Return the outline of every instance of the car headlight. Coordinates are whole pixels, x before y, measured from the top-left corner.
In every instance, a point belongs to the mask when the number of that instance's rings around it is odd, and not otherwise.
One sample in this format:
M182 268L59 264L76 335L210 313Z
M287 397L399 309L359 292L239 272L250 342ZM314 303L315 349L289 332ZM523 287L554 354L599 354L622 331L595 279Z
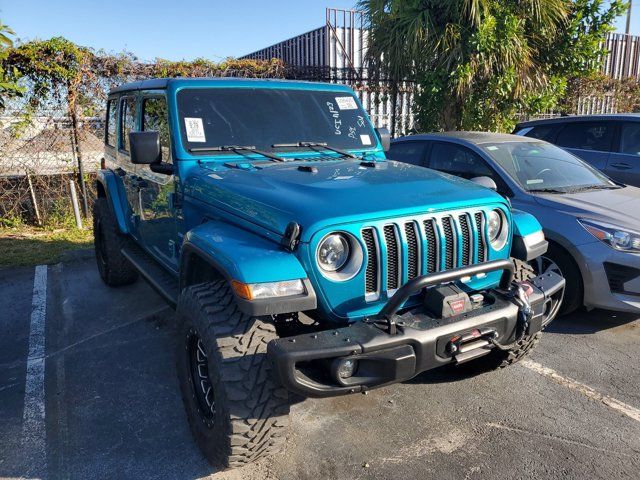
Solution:
M350 252L349 242L345 236L338 233L326 235L319 245L317 255L317 260L320 267L327 272L335 272L345 265L349 257L349 250Z
M502 210L495 209L487 213L487 232L489 241L492 247L496 250L502 249L506 244L508 237L509 227L507 219Z
M363 263L364 257L362 247L356 238L351 234L344 232L332 232L322 238L317 247L316 252L316 261L323 276L335 281L344 281L353 278L359 271Z
M633 253L640 253L640 233L635 232L621 227L604 223L597 222L592 220L578 219L579 223L590 233L599 240L616 250Z

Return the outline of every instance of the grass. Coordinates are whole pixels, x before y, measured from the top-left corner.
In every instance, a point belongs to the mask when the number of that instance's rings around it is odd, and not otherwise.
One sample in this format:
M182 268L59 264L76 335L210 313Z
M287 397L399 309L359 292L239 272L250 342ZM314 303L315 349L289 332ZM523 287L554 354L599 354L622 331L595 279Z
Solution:
M42 264L51 264L59 262L62 254L67 251L92 247L93 243L92 229L78 229L74 226L65 225L56 227L35 227L18 224L10 225L0 225L0 267L27 266Z

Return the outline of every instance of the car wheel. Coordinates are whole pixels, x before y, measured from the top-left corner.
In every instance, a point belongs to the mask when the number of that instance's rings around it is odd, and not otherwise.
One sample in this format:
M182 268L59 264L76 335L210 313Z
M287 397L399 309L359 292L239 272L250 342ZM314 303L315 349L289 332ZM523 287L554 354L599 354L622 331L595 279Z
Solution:
M284 448L289 418L289 393L271 376L271 365L266 355L267 343L278 337L274 326L258 317L253 317L240 311L230 287L224 280L186 287L182 292L177 307L178 331L176 358L179 382L187 417L195 440L210 464L217 468L236 468L280 451Z

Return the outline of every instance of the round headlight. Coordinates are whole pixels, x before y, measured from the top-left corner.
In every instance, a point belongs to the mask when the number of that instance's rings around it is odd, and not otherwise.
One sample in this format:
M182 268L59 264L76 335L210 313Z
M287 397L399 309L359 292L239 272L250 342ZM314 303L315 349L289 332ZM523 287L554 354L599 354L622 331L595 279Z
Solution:
M336 233L327 236L323 239L318 248L317 259L319 266L324 270L328 272L335 272L345 265L349 257L349 242L343 235Z
M487 219L487 232L490 243L494 249L499 250L503 248L506 243L508 235L508 224L504 215L499 209L488 212Z

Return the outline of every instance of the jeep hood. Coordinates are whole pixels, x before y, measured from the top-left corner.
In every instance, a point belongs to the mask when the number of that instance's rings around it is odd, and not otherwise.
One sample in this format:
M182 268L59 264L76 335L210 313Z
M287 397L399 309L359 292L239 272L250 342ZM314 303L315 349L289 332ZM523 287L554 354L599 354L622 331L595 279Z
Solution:
M393 161L378 162L375 167L362 165L358 160L327 160L284 163L261 164L256 168L244 169L222 167L218 164L202 164L191 171L184 183L186 201L192 199L241 217L281 235L289 222L297 222L302 228L302 241L308 241L313 233L324 227L362 221L486 205L504 204L505 200L495 192L462 179L428 169Z

